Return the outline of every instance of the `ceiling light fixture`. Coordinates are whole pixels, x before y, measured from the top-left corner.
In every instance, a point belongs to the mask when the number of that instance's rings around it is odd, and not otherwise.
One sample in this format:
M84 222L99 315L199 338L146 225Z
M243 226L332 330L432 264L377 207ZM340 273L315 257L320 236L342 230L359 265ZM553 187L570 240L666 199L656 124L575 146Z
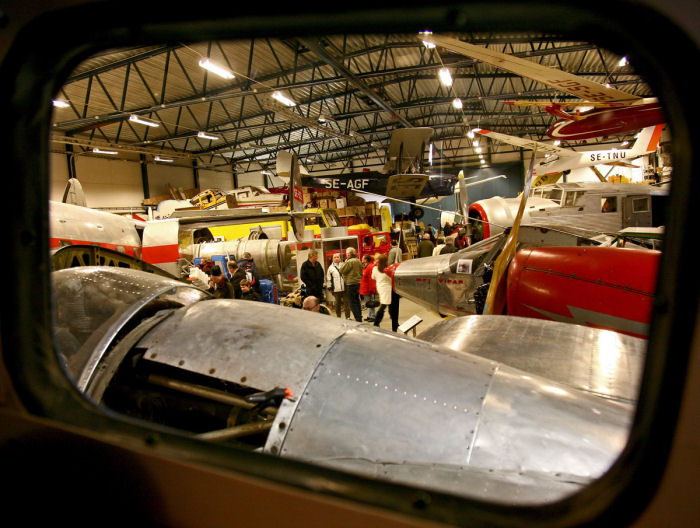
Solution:
M204 58L199 60L199 66L225 79L231 79L235 78L235 75L227 69L214 63L208 58Z
M627 65L628 64L628 60L626 56L624 57L622 57L618 63L618 65L619 67L623 67Z
M52 102L53 106L59 108L66 108L70 106L70 104L64 101L56 99L55 98Z
M454 100L453 98L452 104L455 109L461 109L463 108L463 104L461 99L459 98L455 98Z
M286 96L279 91L275 91L272 95L272 97L284 105L292 107L292 106L296 106L297 103L292 99Z
M162 158L159 156L155 156L154 160L158 162L172 162L175 160L167 158Z
M450 73L449 69L445 68L443 68L439 70L439 76L440 80L443 85L448 87L451 86L453 81Z
M118 154L118 151L104 150L99 149L101 148L94 148L93 147L92 152L98 154L103 154L114 155Z
M133 122L152 127L159 127L160 125L156 122L145 119L133 114L132 114L129 119L130 122Z
M427 40L422 40L423 45L428 49L432 49L436 47L434 43L426 41ZM418 35L424 35L428 37L433 34L432 33L431 31L423 31L418 33L420 34Z
M217 136L207 134L204 132L200 131L197 135L198 138L213 140L218 140L221 139Z

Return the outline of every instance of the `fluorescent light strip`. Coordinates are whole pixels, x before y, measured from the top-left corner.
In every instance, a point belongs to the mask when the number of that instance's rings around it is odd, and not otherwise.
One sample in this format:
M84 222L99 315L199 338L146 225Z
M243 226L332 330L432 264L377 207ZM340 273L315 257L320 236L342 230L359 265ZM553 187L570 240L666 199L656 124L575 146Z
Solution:
M292 107L292 106L296 106L297 103L295 101L278 91L277 91L272 94L272 97L284 105Z
M55 99L52 101L53 106L59 108L66 108L70 106L70 104L64 101L63 101Z
M209 58L199 59L199 66L223 78L227 79L231 79L235 78L235 75L224 67L214 64Z
M159 156L155 156L154 160L156 161L163 162L173 162L173 159L163 158L162 158Z
M439 71L439 75L441 83L445 86L451 86L453 82L450 72L447 68L443 68Z
M101 154L105 154L114 155L118 154L118 151L104 150L102 150L98 148L93 148L92 151L94 153Z
M157 123L140 117L132 114L129 119L129 121L133 122L152 127L157 127L161 126Z
M218 140L221 138L220 137L207 134L204 132L200 131L199 133L198 131L197 137L204 139L214 140Z

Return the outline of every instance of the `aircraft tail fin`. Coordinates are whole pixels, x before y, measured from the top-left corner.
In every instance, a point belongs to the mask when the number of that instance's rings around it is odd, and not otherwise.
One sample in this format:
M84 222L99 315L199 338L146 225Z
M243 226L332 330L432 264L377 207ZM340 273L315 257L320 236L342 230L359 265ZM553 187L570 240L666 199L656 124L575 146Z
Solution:
M644 128L639 135L639 136L632 149L634 155L641 155L655 152L658 147L664 125L662 124Z
M290 166L289 193L289 202L292 215L292 225L294 234L297 240L302 240L304 233L304 219L300 216L294 216L294 213L304 212L304 202L302 185L298 160L296 154L291 154Z
M62 202L64 203L86 207L86 198L82 186L77 178L69 178L64 191Z
M304 167L299 165L298 160L293 163L292 157L295 155L286 151L279 151L276 160L276 166L277 176L281 178L285 183L289 182L293 166L296 166L299 173L308 176L308 172Z

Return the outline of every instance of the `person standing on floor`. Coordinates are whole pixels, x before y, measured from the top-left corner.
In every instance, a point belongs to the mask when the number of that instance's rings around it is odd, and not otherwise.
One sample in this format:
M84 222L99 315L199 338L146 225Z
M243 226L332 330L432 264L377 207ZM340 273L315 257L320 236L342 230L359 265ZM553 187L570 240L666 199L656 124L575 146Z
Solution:
M374 301L376 290L376 284L371 275L374 264L371 255L363 255L362 259L363 267L363 274L359 290L361 297L368 309L368 317L364 320L368 322L373 322L375 318L375 312L376 310L374 306L369 306L368 303L372 304Z
M417 248L417 258L420 258L432 256L433 251L435 246L431 240L429 234L425 233L422 240L419 244Z
M384 253L377 257L375 266L372 272L372 277L375 281L380 304L375 317L374 326L379 326L383 317L385 310L391 303L392 281L390 276L385 273L385 269L387 266L387 257Z
M355 248L350 247L346 251L346 261L342 263L339 269L345 282L345 287L347 292L349 304L356 321L361 322L362 320L361 304L359 292L360 283L362 278L362 263L357 257L357 252Z
M399 263L402 261L402 253L400 248L398 245L398 236L392 236L391 244L392 246L388 253L388 258L387 265L391 265Z
M314 296L320 299L323 297L324 273L322 266L318 261L318 251L314 249L310 249L308 256L308 259L302 264L300 272L300 279L306 286L306 296Z
M332 263L328 266L328 270L326 276L326 283L329 290L334 298L336 315L339 319L341 315L341 307L344 307L346 320L350 318L350 308L347 294L345 290L345 281L340 271L341 261L341 255L337 252L333 257Z
M392 324L392 331L396 332L398 330L399 322L399 306L400 296L392 287L391 298L391 303L389 307L389 312ZM398 243L398 236L393 238L392 239L392 247L388 254L387 265L399 264L402 260L402 253Z

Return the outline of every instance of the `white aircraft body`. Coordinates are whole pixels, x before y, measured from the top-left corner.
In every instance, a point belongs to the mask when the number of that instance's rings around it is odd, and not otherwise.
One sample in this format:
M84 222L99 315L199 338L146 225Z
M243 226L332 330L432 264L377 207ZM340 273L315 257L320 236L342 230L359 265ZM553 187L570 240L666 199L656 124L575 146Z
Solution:
M640 168L630 162L638 157L654 153L657 149L664 125L657 125L642 129L633 147L629 149L618 149L579 151L556 146L550 143L546 143L504 134L484 129L473 129L474 132L508 144L537 151L537 153L544 153L547 157L534 166L533 177L560 173L587 166L603 165L613 165Z

